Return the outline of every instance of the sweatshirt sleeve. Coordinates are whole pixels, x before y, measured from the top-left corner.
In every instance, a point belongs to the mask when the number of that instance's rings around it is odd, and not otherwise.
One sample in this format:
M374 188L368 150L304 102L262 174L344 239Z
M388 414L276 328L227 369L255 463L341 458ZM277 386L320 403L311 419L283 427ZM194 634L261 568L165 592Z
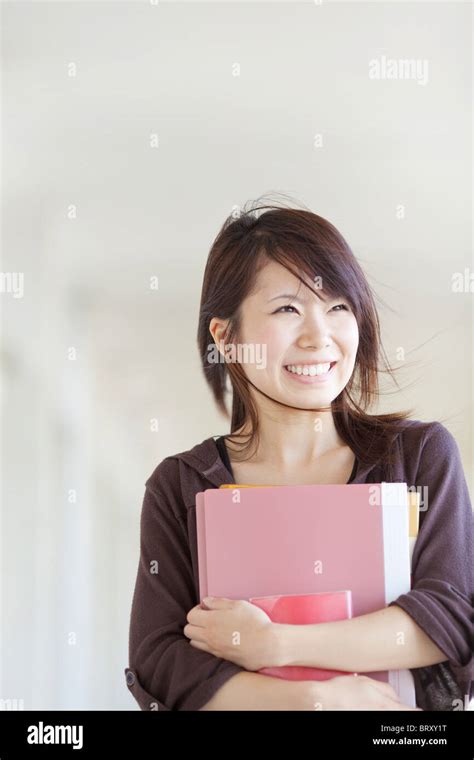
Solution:
M189 610L199 603L196 593L185 520L176 516L164 494L146 485L140 523L140 556L132 605L129 635L129 667L125 668L126 684L142 710L199 710L228 679L245 668L192 646L183 632Z
M473 513L458 446L452 434L440 422L433 422L426 432L423 441L416 482L416 488L427 487L427 491L423 490L428 502L420 513L420 526L412 558L412 586L409 592L401 595L388 606L395 604L405 610L446 655L446 659L455 666L464 667L470 663L474 652L473 619L474 585L473 576Z

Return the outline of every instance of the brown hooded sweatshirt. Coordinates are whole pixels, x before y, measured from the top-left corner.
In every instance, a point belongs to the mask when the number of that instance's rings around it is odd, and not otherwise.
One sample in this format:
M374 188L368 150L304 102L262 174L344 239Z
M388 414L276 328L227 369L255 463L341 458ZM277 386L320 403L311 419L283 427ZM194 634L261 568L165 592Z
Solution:
M213 436L188 450L165 458L147 479L140 520L140 555L131 612L129 638L129 667L125 668L126 684L142 710L199 710L227 680L244 668L192 646L183 632L189 610L200 602L198 576L195 493L235 482L228 458ZM424 494L427 485L428 503L421 507L419 532L412 559L412 589L392 602L406 611L446 655L446 661L435 665L413 669L417 705L425 710L461 710L471 695L474 658L473 629L473 513L458 447L454 437L441 423L411 420L409 426L396 437L396 461L389 475L378 465L364 466L357 462L349 483L405 482Z

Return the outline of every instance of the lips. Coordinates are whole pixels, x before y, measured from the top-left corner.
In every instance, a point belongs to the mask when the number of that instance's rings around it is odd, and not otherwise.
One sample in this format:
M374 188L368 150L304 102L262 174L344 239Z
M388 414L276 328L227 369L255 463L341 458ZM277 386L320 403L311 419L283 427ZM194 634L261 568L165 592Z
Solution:
M312 367L329 364L329 368L328 372L332 370L333 366L338 362L336 361L329 361L325 362L318 362L308 363L310 362L301 363L293 362L282 366L286 369L293 366L296 367Z
M328 362L326 366L329 365L329 369L323 373L313 374L308 373L304 374L303 372L299 373L293 372L287 366L315 366L313 365L284 365L283 368L295 381L301 384L314 385L325 383L331 375L333 368L337 362Z
M306 361L302 362L294 361L295 362L290 362L286 365L282 366L313 366L321 364L330 364L332 365L338 362L335 360L325 359L327 360L319 360L310 362Z

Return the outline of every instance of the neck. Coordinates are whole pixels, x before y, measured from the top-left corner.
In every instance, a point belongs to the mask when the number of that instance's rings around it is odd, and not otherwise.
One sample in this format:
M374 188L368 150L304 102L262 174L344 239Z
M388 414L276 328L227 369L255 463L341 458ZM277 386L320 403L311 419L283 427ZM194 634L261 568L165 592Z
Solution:
M332 412L312 412L285 410L276 412L273 410L259 409L259 444L257 448L252 445L250 451L252 456L247 461L254 463L263 463L279 469L283 472L292 470L296 467L308 466L329 453L346 445L337 432ZM237 441L247 441L251 426L247 423L235 432L247 436ZM228 447L235 453L234 460L239 462L238 447L228 440Z

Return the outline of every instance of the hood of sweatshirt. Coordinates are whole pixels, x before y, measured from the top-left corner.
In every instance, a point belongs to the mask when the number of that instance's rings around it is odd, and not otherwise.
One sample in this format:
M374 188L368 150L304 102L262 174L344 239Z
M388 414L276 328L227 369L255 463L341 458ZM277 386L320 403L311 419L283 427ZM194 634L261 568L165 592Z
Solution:
M225 465L222 459L215 440L218 436L212 436L205 439L188 450L166 457L150 477L146 484L152 486L165 476L179 483L182 500L188 509L195 505L195 494L210 488L217 488L223 484L235 483L234 478ZM379 465L364 465L358 461L356 472L351 484L371 482L376 483L386 479ZM404 473L396 466L390 481L403 480Z

